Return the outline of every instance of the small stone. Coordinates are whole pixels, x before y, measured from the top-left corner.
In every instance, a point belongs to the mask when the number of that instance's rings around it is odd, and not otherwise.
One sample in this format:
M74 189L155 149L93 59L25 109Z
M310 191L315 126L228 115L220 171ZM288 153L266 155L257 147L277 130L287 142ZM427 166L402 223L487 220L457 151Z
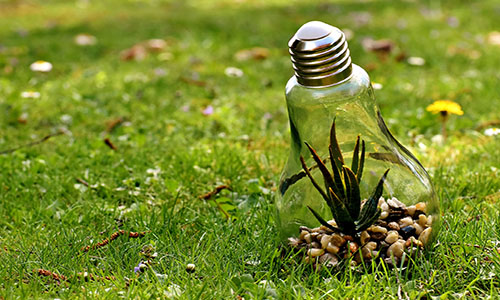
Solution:
M414 235L416 232L416 231L415 227L414 227L410 225L410 226L403 227L401 230L404 238L407 238Z
M388 213L389 209L389 205L388 204L384 202L384 203L381 204L380 207L382 211L387 211Z
M332 220L327 221L328 224L334 227L337 227L336 221L332 219Z
M364 247L362 249L361 248L362 256L364 259L368 259L372 258L372 251L369 249Z
M195 264L189 263L191 264L187 264L186 266L186 270L188 273L192 273L195 272Z
M430 226L429 228L425 229L420 235L418 239L420 241L425 245L428 243L431 235L432 229Z
M400 219L399 223L400 227L405 227L413 224L413 219L410 217L406 217L402 219Z
M310 244L312 241L312 237L310 233L307 233L304 237L304 241L305 239L306 243Z
M352 236L348 235L344 235L343 238L347 241L354 241L354 238Z
M411 238L408 238L405 244L406 248L408 248L412 246L412 245L415 246L422 247L423 245L424 244L413 236L409 237Z
M380 217L380 219L385 219L389 216L389 212L387 211L382 211Z
M396 242L399 238L399 235L397 231L390 231L387 235L386 239L385 237L385 242L389 243L387 244L392 244Z
M382 197L380 197L378 203L379 208L383 203L386 203L385 199Z
M361 231L360 239L361 245L364 245L369 241L370 237L369 233L367 231L363 231L362 233Z
M422 214L418 216L420 217L419 218L418 222L421 226L425 228L426 226L427 221L427 217L423 214Z
M307 256L314 257L320 256L324 254L325 253L324 249L322 249L312 248L307 251Z
M333 234L331 237L331 243L336 246L338 247L342 247L346 242L346 241L343 237L338 234Z
M327 247L330 242L331 238L331 236L327 235L323 235L320 242L321 244L321 248L323 249L327 248Z
M388 234L379 232L375 232L371 234L371 239L378 240L384 240Z
M328 267L333 267L337 265L338 263L338 259L336 256L329 253L324 253L326 254L321 255L319 259L320 264L324 264Z
M372 226L367 230L375 233L387 233L387 229L383 227L379 226Z
M432 215L429 215L427 218L426 226L429 227L432 225L433 219L434 219Z
M320 233L318 232L322 229L320 227L316 227L310 230L312 231L310 232L315 233Z
M317 238L319 234L318 232L312 232L311 235L312 240L317 240Z
M326 251L332 254L337 254L339 252L340 248L336 246L331 243L329 243L326 248Z
M310 244L312 248L316 248L320 249L321 248L321 244L315 241L314 241Z
M415 205L411 205L413 206L409 206L407 209L407 213L411 216L413 217L415 215L416 207Z
M420 226L416 221L413 225L413 226L415 229L415 233L416 235L420 235L424 229L422 226Z
M349 245L349 249L350 253L355 253L359 248L358 244L355 242L350 242Z
M311 229L305 226L301 226L299 227L300 231L306 231L307 233L311 232Z
M369 242L364 245L364 248L366 248L373 251L374 250L377 248L377 243L372 241Z
M301 242L301 240L297 238L290 237L289 239L288 237L288 244L292 247L298 247Z
M391 222L388 224L388 228L392 230L396 230L396 231L400 230L400 227L398 223L396 222Z
M384 259L384 262L389 266L397 266L399 263L399 258L395 257L388 257Z
M403 239L392 244L388 249L386 254L390 257L392 255L399 258L403 255L405 242L404 243Z
M301 240L305 240L305 236L310 232L304 230L300 232L299 239Z
M415 205L416 210L421 211L425 213L426 213L426 203L424 202L420 202Z

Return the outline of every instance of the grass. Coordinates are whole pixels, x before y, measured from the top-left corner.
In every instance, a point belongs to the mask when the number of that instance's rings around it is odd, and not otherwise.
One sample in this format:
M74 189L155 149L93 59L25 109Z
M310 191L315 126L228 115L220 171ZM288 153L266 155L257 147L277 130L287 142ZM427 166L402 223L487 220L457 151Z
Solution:
M0 1L0 151L24 145L61 131L66 133L0 156L0 298L159 298L179 294L181 298L230 299L240 295L248 298L361 299L365 298L456 299L499 298L500 239L499 188L500 147L498 137L489 137L474 129L486 122L497 120L500 103L498 91L500 47L487 43L487 34L497 29L500 7L496 1L375 1L371 2L261 1ZM280 252L274 220L273 194L288 151L289 134L283 89L292 72L286 47L288 40L301 24L315 18L355 32L349 44L354 62L368 69L373 81L384 85L375 93L388 126L403 144L408 145L430 172L441 201L444 222L433 250L411 269L364 268L333 273L315 271ZM443 146L430 142L440 129L436 116L425 112L425 106L442 97L461 103L465 115L449 119L449 139ZM120 51L153 37L167 40L166 54L151 54L142 61L120 61ZM392 39L398 47L385 61L361 48L363 37ZM141 248L150 245L158 254L153 269L164 276L157 277L150 269L137 278L132 270L141 261ZM235 61L234 52L257 46L269 48L270 57L261 61ZM224 191L215 198L235 219L228 222L213 202L197 198L220 184L230 184L232 191ZM145 237L133 239L122 235L104 247L83 252L79 249L103 240L119 229L146 233ZM82 48L72 43L75 35L84 32L97 36L98 44ZM73 278L70 283L60 283L32 272L41 268ZM54 69L46 74L30 72L29 65L39 59L53 63ZM426 64L419 67L394 60L399 53L425 58ZM75 276L79 271L101 276L116 276L112 281L86 281ZM244 77L232 78L223 73L231 65L244 71ZM20 92L30 90L41 92L38 99L20 98ZM120 117L124 121L109 132L105 129ZM184 271L188 262L197 265L194 274ZM215 113L204 116L201 111L211 104ZM110 149L102 140L108 137L118 150Z

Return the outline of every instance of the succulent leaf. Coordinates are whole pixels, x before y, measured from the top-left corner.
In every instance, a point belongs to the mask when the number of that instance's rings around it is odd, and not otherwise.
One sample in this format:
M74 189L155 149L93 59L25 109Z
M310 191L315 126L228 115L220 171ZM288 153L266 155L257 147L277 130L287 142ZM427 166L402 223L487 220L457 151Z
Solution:
M356 174L356 177L359 184L361 181L364 166L365 158L365 143L363 139L362 143L360 160Z
M333 174L333 175L335 186L333 189L334 191L339 197L342 200L346 198L344 191L344 186L342 180L342 176L341 172L342 168L338 169L334 159L334 156L332 147L330 144L329 149L330 158Z
M383 191L383 185L388 172L389 172L389 169L387 169L379 181L375 190L372 195L366 202L363 207L360 214L358 223L363 224L367 222L367 220L371 219L372 217L376 212L379 199L382 195Z
M333 210L333 204L330 198L323 190L316 181L313 177L310 171L305 162L304 158L301 156L300 155L300 160L304 171L311 181L314 187L319 191L321 195L327 203L331 210L332 208Z
M361 199L359 185L357 181L356 177L352 170L344 166L343 170L344 172L344 178L346 185L346 194L349 195L346 202L346 206L350 214L353 219L357 219L359 217L360 211Z
M340 170L344 164L344 160L336 137L335 123L335 119L334 121L330 131L330 147L331 145L333 155L332 156L332 164L333 162L338 166L336 167Z
M326 221L315 211L309 206L307 206L308 208L320 223L321 224L330 229L333 231L338 231L338 228L335 227L331 225Z
M361 231L365 230L369 227L380 217L381 213L381 210L378 206L377 209L374 215L370 218L366 220L362 223L360 223L356 225L356 229L357 231Z
M323 176L325 182L325 186L327 190L332 187L334 188L335 183L329 171L326 166L313 148L306 142L305 143L305 144L308 148L313 158L317 164Z
M359 162L359 151L360 141L360 137L358 134L357 138L353 152L353 156L352 160L351 169L356 174L357 174Z
M329 191L335 208L336 209L332 210L332 214L339 228L345 231L354 229L355 224L348 211L344 204L333 191L330 187Z

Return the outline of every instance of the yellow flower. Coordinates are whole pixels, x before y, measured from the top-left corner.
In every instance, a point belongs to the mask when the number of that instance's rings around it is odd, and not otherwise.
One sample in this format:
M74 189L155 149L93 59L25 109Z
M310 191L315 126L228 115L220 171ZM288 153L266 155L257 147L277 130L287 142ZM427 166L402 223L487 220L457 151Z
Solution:
M427 106L426 110L435 114L437 113L441 113L443 115L451 114L462 115L464 114L460 105L457 103L450 100L438 100L433 103L428 106Z

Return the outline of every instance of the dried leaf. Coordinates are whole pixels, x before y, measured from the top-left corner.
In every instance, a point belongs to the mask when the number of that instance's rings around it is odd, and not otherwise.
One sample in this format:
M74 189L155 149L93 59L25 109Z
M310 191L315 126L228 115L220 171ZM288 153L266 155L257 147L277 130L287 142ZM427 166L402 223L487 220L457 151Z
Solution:
M255 48L248 49L244 49L237 52L236 52L234 56L237 61L246 61L251 59L258 60L263 60L269 57L270 52L267 48L259 47L253 47Z

